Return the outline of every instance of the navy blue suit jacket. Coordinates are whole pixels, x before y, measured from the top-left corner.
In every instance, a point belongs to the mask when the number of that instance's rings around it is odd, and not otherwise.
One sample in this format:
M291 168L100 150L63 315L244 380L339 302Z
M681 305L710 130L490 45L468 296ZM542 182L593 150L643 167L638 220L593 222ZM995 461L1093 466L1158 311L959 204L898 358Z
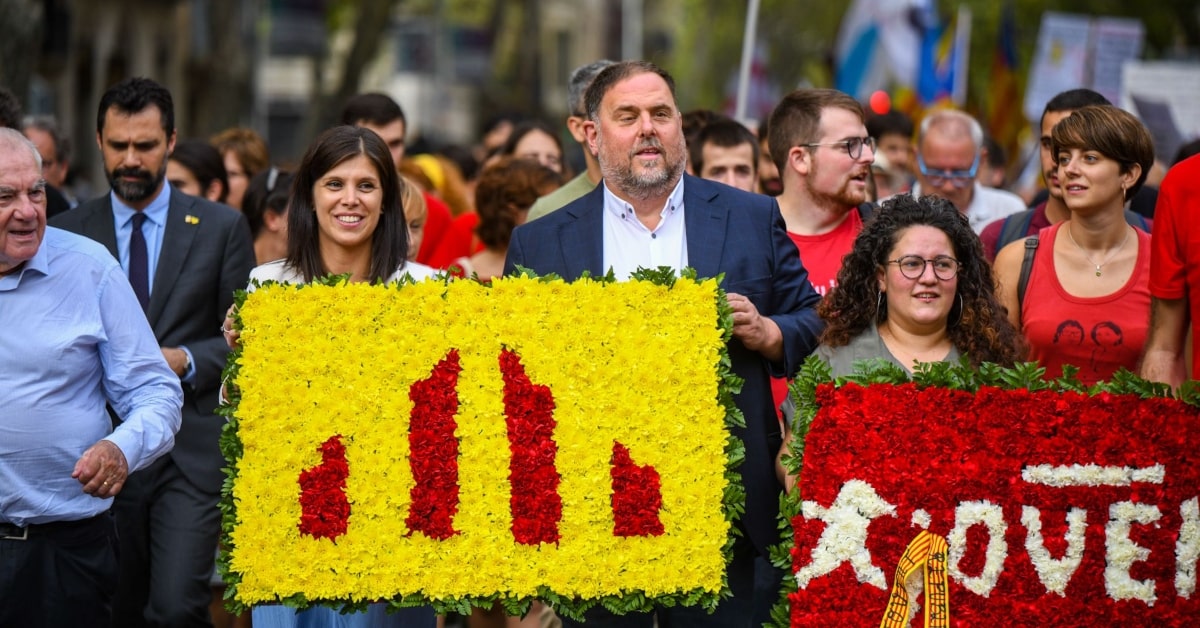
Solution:
M735 339L728 344L734 372L745 380L741 393L734 400L745 416L747 427L734 431L745 443L746 457L740 468L747 495L746 511L741 523L760 552L781 539L777 523L780 486L774 472L774 460L781 443L781 432L771 394L769 376L792 376L802 361L815 349L822 324L814 309L821 298L811 286L796 247L788 236L776 201L771 197L743 192L722 184L684 175L684 209L688 262L701 278L724 274L722 289L749 297L760 313L774 320L783 334L784 362L773 364ZM521 266L542 274L556 273L567 280L576 280L585 270L598 277L609 270L603 266L603 221L604 185L597 186L592 192L548 215L514 229L505 264L506 276Z

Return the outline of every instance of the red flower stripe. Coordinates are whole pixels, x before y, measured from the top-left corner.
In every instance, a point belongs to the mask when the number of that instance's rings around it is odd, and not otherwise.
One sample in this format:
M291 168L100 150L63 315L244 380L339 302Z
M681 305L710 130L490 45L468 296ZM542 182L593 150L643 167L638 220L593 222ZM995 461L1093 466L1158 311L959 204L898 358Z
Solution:
M620 442L614 441L610 472L612 481L612 507L614 519L614 535L623 537L636 536L658 536L664 534L664 528L659 516L662 505L661 482L660 476L653 466L634 464L628 449Z
M410 463L415 483L410 492L411 505L405 522L411 532L421 532L431 538L443 540L457 534L452 524L459 505L458 465L459 443L454 433L457 426L454 418L458 408L457 382L461 368L458 351L453 349L435 366L429 378L415 382L410 386L409 395L413 403L409 429Z
M301 534L313 537L334 539L347 531L350 506L346 493L346 481L349 471L345 448L342 444L340 434L331 437L318 448L322 454L322 462L316 466L301 472L298 480L300 487L301 520L298 526Z
M558 527L562 514L562 502L557 490L560 480L556 467L557 445L553 437L556 424L553 414L555 406L552 393L547 386L533 384L527 375L518 355L507 348L500 353L499 362L504 384L503 396L510 452L510 469L512 533L516 542L528 545L557 542L560 537Z

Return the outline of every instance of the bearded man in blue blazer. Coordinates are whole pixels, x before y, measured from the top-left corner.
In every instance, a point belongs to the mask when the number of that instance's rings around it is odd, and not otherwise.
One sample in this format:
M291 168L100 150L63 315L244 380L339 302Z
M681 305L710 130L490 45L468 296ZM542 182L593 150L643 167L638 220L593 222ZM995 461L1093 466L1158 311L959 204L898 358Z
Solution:
M661 626L749 626L753 615L754 557L781 540L777 522L780 487L773 465L781 443L781 432L769 385L770 376L791 376L816 345L822 324L814 309L820 298L812 288L774 199L686 175L686 146L672 77L648 62L634 61L612 65L596 76L585 96L589 121L585 123L588 146L600 163L604 181L592 192L557 211L515 229L505 263L507 275L520 266L542 274L554 273L572 281L587 271L596 276L612 271L621 280L638 268L693 267L702 278L724 275L723 286L733 310L734 334L728 348L735 373L746 381L734 401L746 418L746 427L735 432L745 443L746 457L740 468L746 491L746 512L737 523L744 535L738 538L727 573L733 597L722 601L712 616L697 608L658 608L655 613L615 616L599 606L588 613L586 626L650 626L656 614Z
M243 289L256 259L246 218L233 209L174 190L165 180L166 162L177 139L170 91L150 79L131 77L106 90L99 105L96 136L112 191L55 217L53 225L91 238L106 246L128 274L168 365L180 378L184 394L182 424L170 454L128 477L114 501L120 548L120 574L114 605L114 626L210 626L211 577L220 524L218 502L224 463L218 441L225 419L214 414L228 348L219 329L236 290Z

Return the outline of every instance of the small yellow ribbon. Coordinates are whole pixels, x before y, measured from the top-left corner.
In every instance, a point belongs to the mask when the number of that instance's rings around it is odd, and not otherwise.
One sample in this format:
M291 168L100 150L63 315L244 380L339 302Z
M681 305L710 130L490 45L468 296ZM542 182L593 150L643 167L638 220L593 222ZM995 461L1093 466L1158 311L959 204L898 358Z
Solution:
M924 590L926 607L924 627L929 628L948 628L950 622L946 567L948 546L944 537L923 530L909 545L898 564L886 612L879 628L907 628L918 609L916 598Z

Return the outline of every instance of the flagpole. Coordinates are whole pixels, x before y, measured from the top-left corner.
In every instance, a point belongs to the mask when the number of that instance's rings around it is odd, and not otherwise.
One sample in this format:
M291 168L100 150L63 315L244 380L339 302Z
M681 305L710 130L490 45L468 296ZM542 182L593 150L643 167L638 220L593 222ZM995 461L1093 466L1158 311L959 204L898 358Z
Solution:
M955 36L955 58L954 81L952 99L956 107L963 108L966 102L967 82L969 67L969 50L970 46L972 14L970 8L964 5L960 4L958 8L958 12Z
M759 5L759 0L748 0L747 11L739 71L735 112L735 119L743 123L747 122L746 113L753 53L756 42L756 28Z

